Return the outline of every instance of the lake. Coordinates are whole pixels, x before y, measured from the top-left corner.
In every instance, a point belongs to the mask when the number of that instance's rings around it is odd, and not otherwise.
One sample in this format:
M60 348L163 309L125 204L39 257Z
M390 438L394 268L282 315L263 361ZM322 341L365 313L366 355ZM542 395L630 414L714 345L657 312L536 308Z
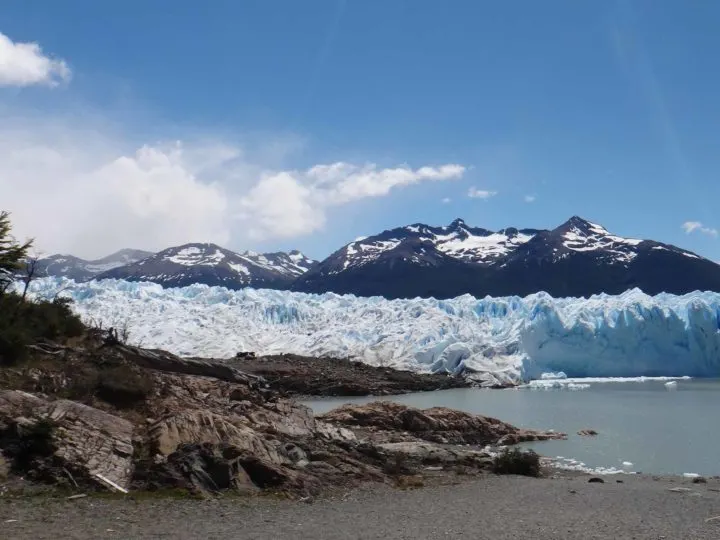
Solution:
M501 390L479 389L459 389L409 394L398 396L350 398L327 398L303 402L319 414L345 403L362 403L384 398L419 408L442 406L498 418L521 427L563 432L568 434L569 440L527 443L542 455L552 458L561 466L611 470L620 469L651 474L675 474L694 473L709 476L720 474L720 379L692 379L678 381L676 389L667 389L663 381L593 383L586 390L540 390L518 389ZM580 429L594 429L600 434L596 437L581 437L576 434Z

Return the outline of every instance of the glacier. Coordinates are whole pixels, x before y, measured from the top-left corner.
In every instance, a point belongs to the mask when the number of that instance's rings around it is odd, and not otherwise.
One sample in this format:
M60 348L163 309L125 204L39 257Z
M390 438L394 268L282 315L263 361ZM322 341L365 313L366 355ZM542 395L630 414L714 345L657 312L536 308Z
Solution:
M697 292L681 296L665 294L650 297L639 290L630 290L619 296L597 295L587 298L554 298L543 292L523 297L477 298L467 295L448 300L425 299L389 300L379 297L366 298L328 293L320 295L248 288L236 291L200 285L165 290L157 284L108 280L80 283L64 278L43 278L31 283L30 294L41 299L60 295L72 297L75 309L84 319L114 326L128 326L131 341L142 346L165 349L180 355L231 358L237 351L254 351L260 354L291 353L316 356L349 358L376 365L426 372L461 373L485 385L520 384L543 379L543 373L561 373L566 377L720 377L720 293Z

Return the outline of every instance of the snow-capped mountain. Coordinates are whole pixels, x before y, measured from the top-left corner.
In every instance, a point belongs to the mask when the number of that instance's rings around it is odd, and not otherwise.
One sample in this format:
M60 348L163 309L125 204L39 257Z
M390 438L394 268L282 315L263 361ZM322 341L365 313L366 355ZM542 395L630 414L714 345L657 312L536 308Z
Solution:
M249 251L237 253L210 243L192 243L169 248L140 261L112 269L97 275L96 279L112 278L133 281L147 281L157 283L167 287L181 287L198 283L213 286L223 286L233 290L250 286L256 288L285 289L298 277L307 271L315 262L298 251L269 253L261 254Z
M664 243L622 237L611 233L601 226L576 216L552 230L506 228L496 232L469 226L459 218L443 228L417 224L385 231L379 235L358 239L340 249L299 278L293 285L293 290L305 292L331 292L392 298L430 297L449 298L468 293L478 297L485 296L525 295L544 290L554 296L588 296L599 293L617 294L636 287L649 294L664 292L682 294L695 290L720 291L720 265L688 251Z
M91 279L98 274L120 266L133 263L152 255L151 252L133 249L124 249L105 257L95 260L86 260L71 255L57 254L38 259L35 273L40 277L65 277L79 281L85 281Z

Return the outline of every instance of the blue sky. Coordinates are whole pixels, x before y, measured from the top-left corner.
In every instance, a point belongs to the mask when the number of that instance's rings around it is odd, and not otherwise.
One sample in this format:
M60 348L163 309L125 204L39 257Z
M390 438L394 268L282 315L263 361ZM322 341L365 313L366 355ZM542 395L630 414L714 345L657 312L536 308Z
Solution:
M509 226L552 228L577 213L619 234L670 242L720 261L720 181L720 75L718 69L720 3L709 1L512 1L508 2L409 0L211 1L207 3L127 0L123 2L9 0L0 9L0 185L21 235L33 235L42 249L94 256L126 246L156 249L189 241L215 241L234 249L268 250L298 248L320 258L356 237L412 222L444 224L459 216L471 224L494 229Z

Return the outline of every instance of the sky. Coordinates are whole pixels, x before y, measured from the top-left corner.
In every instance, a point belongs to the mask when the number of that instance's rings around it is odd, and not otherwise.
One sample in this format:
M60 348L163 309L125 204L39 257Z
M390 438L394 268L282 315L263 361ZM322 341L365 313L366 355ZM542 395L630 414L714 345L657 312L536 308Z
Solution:
M577 214L620 235L669 242L720 261L720 105L719 34L720 3L713 0L534 1L428 0L211 0L202 5L188 0L97 2L90 0L4 0L0 8L0 209L11 211L17 237L34 237L37 250L97 258L126 247L156 250L189 242L214 242L235 250L270 251L296 249L320 259L357 237L416 222L440 226L460 217L473 226L553 228Z

